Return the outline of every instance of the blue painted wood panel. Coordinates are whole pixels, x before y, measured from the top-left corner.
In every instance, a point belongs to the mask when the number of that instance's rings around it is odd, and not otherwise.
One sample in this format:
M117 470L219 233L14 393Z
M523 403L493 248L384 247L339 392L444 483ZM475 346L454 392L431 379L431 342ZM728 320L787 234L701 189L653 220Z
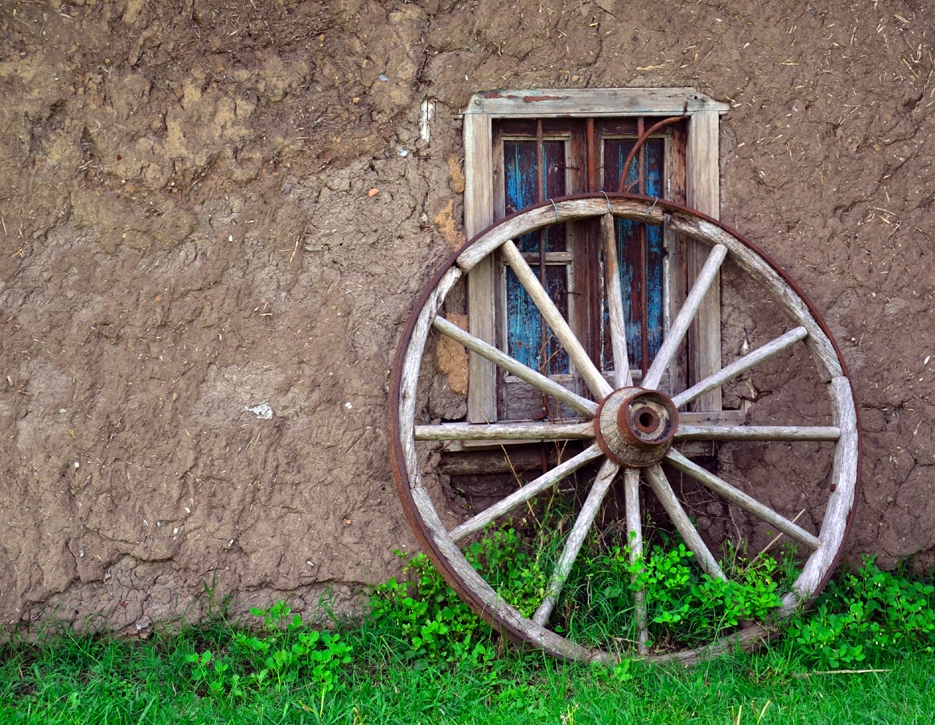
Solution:
M505 211L509 214L546 199L565 195L565 141L543 141L541 159L535 141L515 140L504 142L504 157ZM513 272L506 267L506 352L524 364L546 374L560 374L569 372L568 359L548 325L544 330L541 315ZM527 234L515 241L523 254L535 256L526 258L562 314L567 317L568 270L565 264L546 264L544 280L539 263L542 253L566 251L565 229L563 225ZM541 191L540 184L540 164L543 170Z
M569 372L568 359L559 342L547 325L543 335L541 315L512 270L508 266L506 270L507 298L507 328L508 354L520 362L545 374L560 374ZM567 318L567 268L563 265L548 265L546 269L546 289L561 313Z

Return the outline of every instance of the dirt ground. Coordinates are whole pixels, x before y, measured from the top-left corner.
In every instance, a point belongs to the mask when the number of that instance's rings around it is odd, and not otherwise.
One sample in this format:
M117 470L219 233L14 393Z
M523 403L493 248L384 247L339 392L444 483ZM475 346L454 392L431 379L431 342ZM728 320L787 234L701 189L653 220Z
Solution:
M442 258L461 243L461 112L473 92L495 88L691 86L733 106L721 124L722 218L765 248L807 291L843 345L863 423L863 490L848 552L935 564L935 358L933 228L933 17L922 2L879 0L827 3L761 1L644 3L607 0L366 1L217 0L0 2L0 621L9 624L53 615L84 627L89 617L131 634L176 616L199 616L207 588L218 600L231 594L237 611L289 595L296 609L311 608L328 592L339 610L354 609L361 585L380 581L397 569L393 550L415 546L390 481L386 435L386 390L393 352L418 292ZM420 137L420 105L435 99L429 142Z

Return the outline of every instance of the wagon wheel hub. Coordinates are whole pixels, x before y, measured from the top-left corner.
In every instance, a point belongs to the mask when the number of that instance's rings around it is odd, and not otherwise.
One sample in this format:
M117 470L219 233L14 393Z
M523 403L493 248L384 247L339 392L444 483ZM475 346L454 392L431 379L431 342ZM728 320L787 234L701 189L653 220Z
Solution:
M671 446L678 424L678 412L672 401L662 393L637 387L628 387L616 390L604 399L595 418L595 431L597 441L604 453L615 462L625 467L642 468L647 467L662 460Z

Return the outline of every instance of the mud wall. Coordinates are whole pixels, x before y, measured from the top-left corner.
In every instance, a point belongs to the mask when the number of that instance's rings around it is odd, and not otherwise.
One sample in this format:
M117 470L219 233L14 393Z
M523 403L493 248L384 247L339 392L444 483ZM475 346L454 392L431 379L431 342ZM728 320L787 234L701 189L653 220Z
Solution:
M205 587L243 608L289 595L298 609L330 591L337 608L354 608L359 587L395 572L393 549L415 546L393 491L387 459L386 386L394 349L414 299L441 259L462 243L460 111L475 90L532 87L691 86L733 106L721 125L722 215L785 266L824 313L844 349L861 408L864 434L863 492L849 551L935 562L935 446L933 442L933 255L932 44L935 22L920 2L863 0L829 9L804 2L644 3L618 1L316 2L225 0L6 2L0 4L0 619L6 624L55 615L82 627L90 616L126 632L147 631L155 620L198 616ZM428 142L420 136L420 106L428 97L436 100Z

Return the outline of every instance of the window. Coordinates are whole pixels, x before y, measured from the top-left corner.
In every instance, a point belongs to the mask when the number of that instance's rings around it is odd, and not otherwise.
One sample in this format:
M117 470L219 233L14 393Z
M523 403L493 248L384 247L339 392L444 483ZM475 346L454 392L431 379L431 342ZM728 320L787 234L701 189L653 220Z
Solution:
M674 118L646 141L626 180L627 190L682 202L715 217L718 211L717 116L728 108L688 89L597 89L476 94L465 114L465 226L470 237L501 217L546 199L576 193L617 190L624 162L638 137L662 118ZM613 373L603 301L599 235L594 221L556 226L515 241L596 363L608 374ZM638 371L647 368L664 335L670 307L678 302L705 256L694 256L692 248L677 258L666 253L673 246L667 230L617 220L616 236L627 309L627 334L632 366ZM572 366L506 263L493 257L472 270L467 284L470 332L503 349L518 360L580 391ZM468 419L472 422L533 419L559 415L540 394L472 353L468 395ZM688 355L670 374L692 382L717 369L720 363L718 293L713 290L689 338ZM720 410L718 393L704 399L696 410Z

